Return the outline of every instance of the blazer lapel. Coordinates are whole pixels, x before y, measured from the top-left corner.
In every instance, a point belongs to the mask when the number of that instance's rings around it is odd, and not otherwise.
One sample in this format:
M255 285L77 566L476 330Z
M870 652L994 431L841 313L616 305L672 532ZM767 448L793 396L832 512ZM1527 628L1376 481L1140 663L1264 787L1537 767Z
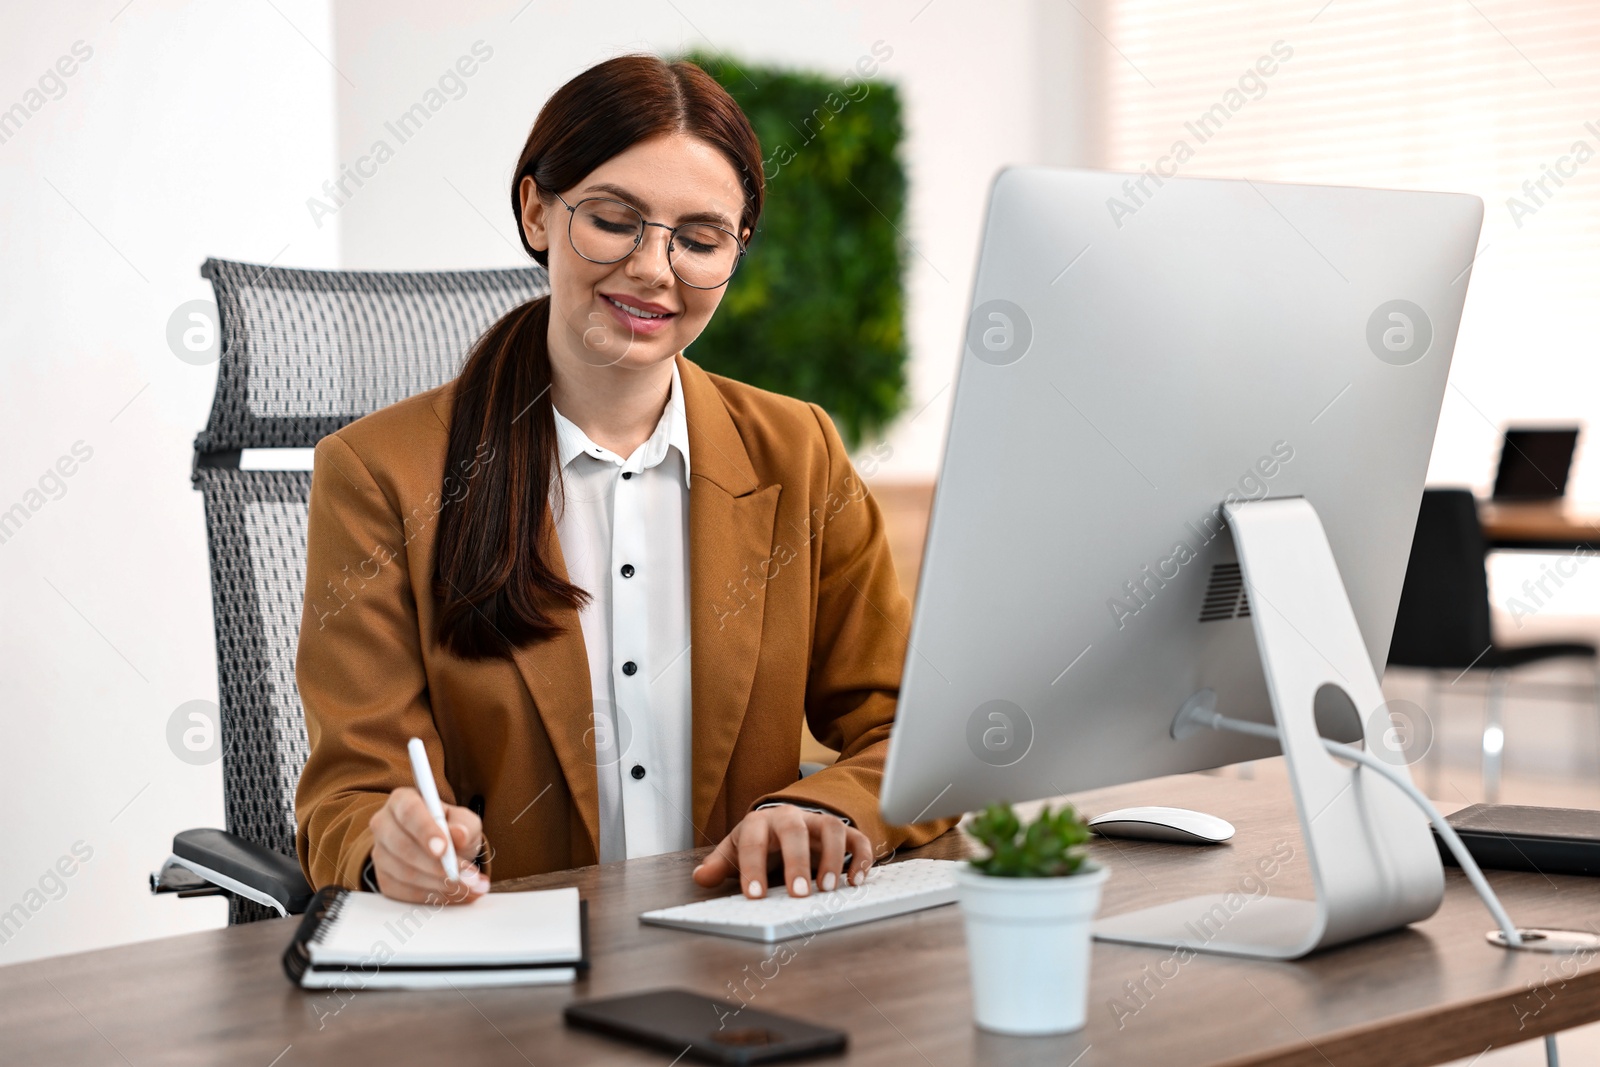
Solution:
M552 618L562 628L560 634L531 647L519 647L514 652L515 665L531 695L590 840L596 862L599 854L598 780L594 742L593 704L587 657L578 611L567 606L552 612ZM552 518L547 508L541 538L545 557L559 578L570 580Z
M678 358L690 443L689 540L691 641L692 751L692 818L697 834L704 835L746 712L760 650L766 585L780 485L761 486L741 438L714 383L703 370L680 354ZM695 845L717 843L700 836Z

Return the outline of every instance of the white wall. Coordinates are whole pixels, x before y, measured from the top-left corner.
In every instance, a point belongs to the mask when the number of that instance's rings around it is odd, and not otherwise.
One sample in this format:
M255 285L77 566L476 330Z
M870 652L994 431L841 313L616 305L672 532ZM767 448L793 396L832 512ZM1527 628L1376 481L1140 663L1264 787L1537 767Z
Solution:
M90 4L7 4L0 39L0 110L22 105L0 144L0 513L22 503L27 522L0 538L0 811L0 963L220 925L227 914L220 899L152 898L143 882L180 828L222 824L220 762L191 766L167 748L167 722L180 703L218 696L202 502L188 480L192 439L205 420L217 371L179 360L166 344L167 318L185 300L210 296L197 268L206 255L324 267L337 265L337 228L311 226L302 199L332 171L334 133L331 17L326 0L274 0L274 5L98 0ZM76 43L81 60L71 76L28 94ZM39 484L63 456L71 476Z

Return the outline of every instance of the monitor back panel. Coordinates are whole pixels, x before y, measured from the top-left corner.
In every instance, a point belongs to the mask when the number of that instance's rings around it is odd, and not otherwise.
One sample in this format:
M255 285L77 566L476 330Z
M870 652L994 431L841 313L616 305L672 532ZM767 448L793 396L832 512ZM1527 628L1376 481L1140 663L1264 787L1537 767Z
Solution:
M1213 733L1175 743L1167 733L1173 716L1196 689L1214 688L1226 713L1268 722L1271 716L1235 552L1219 513L1224 500L1305 495L1319 511L1375 668L1384 664L1482 215L1482 201L1467 195L1176 178L1134 201L1129 174L1014 167L995 179L958 372L949 434L929 528L881 806L898 823L975 809L992 800L1033 798L1274 754L1272 743Z

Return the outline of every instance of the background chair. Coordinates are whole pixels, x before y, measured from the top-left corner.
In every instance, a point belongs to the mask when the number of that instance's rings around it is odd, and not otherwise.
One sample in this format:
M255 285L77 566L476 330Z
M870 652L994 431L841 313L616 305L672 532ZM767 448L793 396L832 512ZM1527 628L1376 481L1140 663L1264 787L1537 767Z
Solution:
M1427 669L1427 714L1437 723L1439 674L1448 673L1452 683L1469 671L1487 673L1488 683L1482 744L1482 777L1486 801L1497 802L1504 737L1502 716L1509 671L1532 663L1557 658L1581 658L1597 663L1596 694L1600 701L1600 663L1593 642L1549 643L1510 647L1497 644L1492 637L1486 559L1488 546L1479 521L1476 497L1466 489L1429 489L1424 491L1388 659L1389 665Z
M174 837L173 854L151 880L152 892L228 893L230 924L302 911L311 892L301 873L295 847L294 795L308 748L294 668L306 575L306 532L310 471L240 470L241 449L307 448L358 417L455 378L473 341L506 310L549 291L544 268L416 273L294 270L211 259L200 270L215 288L221 343L219 374L209 421L196 439L191 481L204 496L218 661L220 729L226 830L187 830Z

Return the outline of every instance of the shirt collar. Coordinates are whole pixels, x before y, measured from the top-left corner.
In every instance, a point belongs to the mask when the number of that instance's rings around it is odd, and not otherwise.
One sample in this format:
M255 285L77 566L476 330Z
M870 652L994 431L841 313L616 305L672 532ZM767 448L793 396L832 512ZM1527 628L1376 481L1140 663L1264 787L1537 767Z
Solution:
M616 464L626 471L640 471L654 466L665 458L668 448L676 448L682 458L684 483L689 484L690 462L689 445L682 385L676 359L672 366L671 387L666 406L651 436L626 460L592 441L587 434L552 405L557 434L559 466L563 470L578 456L587 454L593 459Z

